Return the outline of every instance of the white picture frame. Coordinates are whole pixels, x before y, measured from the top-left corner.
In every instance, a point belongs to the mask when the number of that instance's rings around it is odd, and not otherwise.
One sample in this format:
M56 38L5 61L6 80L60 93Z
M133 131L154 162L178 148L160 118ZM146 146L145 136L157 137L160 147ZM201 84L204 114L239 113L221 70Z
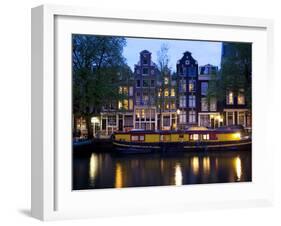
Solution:
M273 84L272 62L273 56L273 24L271 20L247 18L174 14L168 12L158 13L148 12L104 10L79 7L48 5L44 5L32 9L32 187L32 194L31 209L32 216L42 220L51 220L71 218L79 218L180 211L215 208L244 207L271 205L273 201L273 179L267 176L272 169L274 148L270 147L270 140L266 118L270 116L268 108L271 102L266 100L272 92L269 87ZM71 145L69 141L71 125L67 123L71 114L68 107L71 103L69 74L71 70L68 53L71 47L66 39L71 32L92 33L88 28L96 25L97 30L102 34L149 37L180 38L206 40L252 41L254 46L253 55L253 75L253 181L248 183L191 185L176 187L171 186L142 188L110 189L95 191L71 191L70 181L71 175L71 165L69 149ZM186 32L177 37L178 27L190 29L194 32ZM267 92L260 92L261 88ZM67 147L62 150L63 145Z

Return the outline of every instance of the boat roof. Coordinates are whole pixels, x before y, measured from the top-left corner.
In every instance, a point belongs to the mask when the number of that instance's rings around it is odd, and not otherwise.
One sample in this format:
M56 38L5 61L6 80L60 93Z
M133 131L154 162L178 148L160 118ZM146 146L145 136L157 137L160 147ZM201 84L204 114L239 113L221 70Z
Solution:
M242 130L240 129L231 129L227 128L215 129L209 129L204 127L200 128L201 127L197 128L196 126L196 128L184 130L145 130L141 129L133 130L125 132L119 131L117 131L113 134L182 134L187 133L185 134L194 133L230 133L239 132Z

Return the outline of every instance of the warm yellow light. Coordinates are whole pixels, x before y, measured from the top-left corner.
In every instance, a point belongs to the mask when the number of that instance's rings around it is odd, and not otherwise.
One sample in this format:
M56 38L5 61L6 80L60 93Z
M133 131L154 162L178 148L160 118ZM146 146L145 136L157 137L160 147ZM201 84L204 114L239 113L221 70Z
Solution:
M96 154L92 153L90 160L89 168L89 172L90 182L92 184L96 183L95 182L96 177L98 168L98 158Z
M97 117L92 117L91 120L92 123L99 123L99 118Z
M180 113L180 109L176 109L178 110L176 111L179 116Z
M241 180L242 172L242 165L240 157L236 157L234 161L236 176L236 180L239 181Z
M210 158L208 157L204 157L203 160L203 169L205 173L209 173L210 171Z
M175 170L175 185L178 186L182 185L182 181L183 177L182 176L182 172L180 163L176 163Z
M123 180L122 171L122 167L120 163L118 163L116 164L115 177L115 188L122 188L123 186Z
M191 164L194 175L195 174L196 176L199 172L199 158L197 157L193 157L191 161Z
M233 137L236 139L241 139L241 133L239 132L235 133L234 132Z

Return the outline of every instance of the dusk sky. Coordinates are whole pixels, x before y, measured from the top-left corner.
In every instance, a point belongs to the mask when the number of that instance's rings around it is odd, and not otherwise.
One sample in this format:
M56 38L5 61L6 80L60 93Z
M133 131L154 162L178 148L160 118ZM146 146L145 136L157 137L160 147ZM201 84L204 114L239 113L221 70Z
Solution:
M169 47L170 64L172 71L176 71L176 65L177 61L182 57L184 52L187 51L191 52L193 57L198 61L198 65L201 66L209 63L210 64L220 67L221 53L221 49L222 43L220 42L196 41L176 40L157 39L137 38L126 38L127 44L124 48L123 54L132 70L134 70L134 66L139 60L139 54L142 50L146 49L152 53L152 61L157 63L157 53L160 49L162 43L167 43Z

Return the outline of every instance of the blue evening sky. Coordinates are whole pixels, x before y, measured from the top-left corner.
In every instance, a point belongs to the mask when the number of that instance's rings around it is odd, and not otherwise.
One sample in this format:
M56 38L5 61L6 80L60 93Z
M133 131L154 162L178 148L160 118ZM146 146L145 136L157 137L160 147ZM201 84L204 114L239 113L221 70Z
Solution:
M192 53L193 58L198 61L198 65L201 66L209 63L215 66L220 66L221 56L221 51L222 43L220 42L199 41L179 40L154 39L142 38L126 38L128 44L124 47L123 56L127 59L127 63L134 71L134 66L139 60L139 54L142 50L146 49L152 53L152 61L157 63L157 53L160 49L162 43L167 43L169 47L168 55L170 56L170 64L172 71L176 71L176 64L178 60L182 57L184 52L188 51Z

